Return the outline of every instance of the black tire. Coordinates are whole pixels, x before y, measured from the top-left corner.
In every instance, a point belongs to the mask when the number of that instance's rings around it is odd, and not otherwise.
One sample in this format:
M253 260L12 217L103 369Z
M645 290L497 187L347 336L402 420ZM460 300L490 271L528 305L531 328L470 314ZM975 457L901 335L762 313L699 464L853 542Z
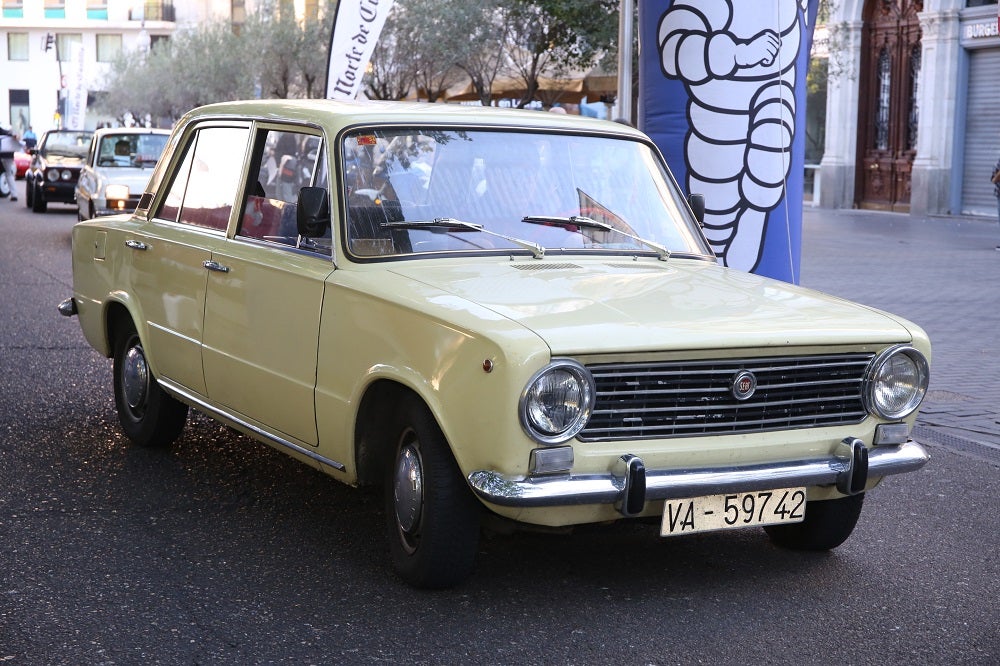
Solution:
M33 207L33 185L34 181L26 179L25 190L25 206L29 208Z
M146 360L142 342L130 323L121 329L116 337L113 372L115 400L119 421L126 435L135 444L148 447L166 447L178 438L186 422L188 407L164 392L154 378Z
M780 547L797 550L822 551L833 549L842 544L852 533L859 519L864 499L864 493L831 500L808 502L806 506L806 516L804 521L800 523L764 527L772 542Z
M440 589L456 585L471 575L480 537L480 506L460 471L441 431L427 407L415 396L408 396L401 404L390 431L394 449L389 461L384 488L388 542L394 569L405 582L416 587Z
M41 187L36 184L33 189L32 202L31 208L34 213L44 213L47 209L47 202L44 197Z

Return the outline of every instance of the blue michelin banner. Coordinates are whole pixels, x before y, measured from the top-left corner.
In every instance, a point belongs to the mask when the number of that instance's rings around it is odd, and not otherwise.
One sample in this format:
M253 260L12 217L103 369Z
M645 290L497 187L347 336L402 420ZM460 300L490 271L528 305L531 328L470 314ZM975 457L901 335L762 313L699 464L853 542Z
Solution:
M721 262L727 266L797 283L799 278L804 162L806 75L818 0L640 0L639 125L657 144L686 193L701 193L706 199L705 233Z

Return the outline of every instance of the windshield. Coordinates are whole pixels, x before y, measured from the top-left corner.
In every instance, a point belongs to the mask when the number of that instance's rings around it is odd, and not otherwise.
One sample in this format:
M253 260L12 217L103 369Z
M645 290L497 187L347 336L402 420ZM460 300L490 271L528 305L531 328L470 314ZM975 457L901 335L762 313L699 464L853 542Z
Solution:
M681 254L712 256L677 189L652 150L640 141L603 136L502 131L395 128L359 131L345 136L343 153L347 208L347 250L360 257L467 251L569 252Z
M66 156L85 157L91 143L92 133L85 131L54 131L46 134L43 149L43 154L49 154Z
M151 167L155 165L165 146L168 136L164 134L147 134L126 133L104 135L97 146L96 165L103 167Z

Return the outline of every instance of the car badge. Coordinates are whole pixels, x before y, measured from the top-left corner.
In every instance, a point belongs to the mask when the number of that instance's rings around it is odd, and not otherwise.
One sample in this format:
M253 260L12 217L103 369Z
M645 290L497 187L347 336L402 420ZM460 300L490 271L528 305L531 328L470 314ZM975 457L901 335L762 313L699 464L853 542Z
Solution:
M757 387L757 379L753 373L747 370L742 370L734 376L731 386L732 395L739 401L744 401L752 397Z

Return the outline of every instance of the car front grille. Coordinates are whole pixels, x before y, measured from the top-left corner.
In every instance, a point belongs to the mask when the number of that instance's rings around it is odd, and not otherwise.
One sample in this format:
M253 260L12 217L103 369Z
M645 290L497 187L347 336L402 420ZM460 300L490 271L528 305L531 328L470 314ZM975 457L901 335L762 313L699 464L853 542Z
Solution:
M577 437L583 441L630 440L747 433L859 423L867 416L862 397L863 379L873 354L849 353L813 356L673 362L644 364L604 364L588 365L596 384L596 404L588 425ZM758 383L749 399L739 400L734 396L733 383L740 371L752 372Z

